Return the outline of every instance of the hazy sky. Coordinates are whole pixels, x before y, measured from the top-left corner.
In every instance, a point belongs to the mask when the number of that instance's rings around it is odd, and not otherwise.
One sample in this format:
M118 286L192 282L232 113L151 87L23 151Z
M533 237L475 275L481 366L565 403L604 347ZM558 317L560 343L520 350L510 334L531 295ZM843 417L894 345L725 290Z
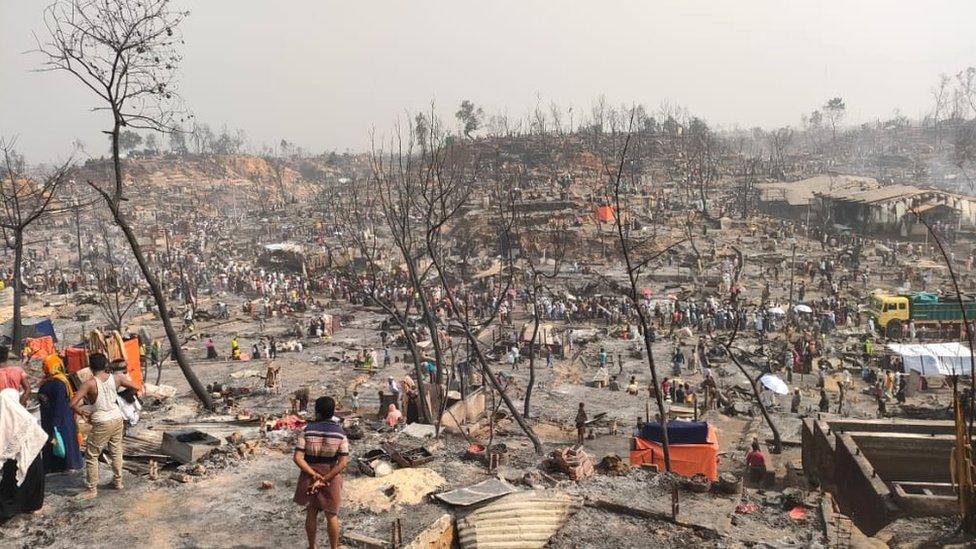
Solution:
M861 0L802 1L780 0L572 0L344 0L174 0L192 12L183 29L186 42L181 87L187 104L201 122L245 129L253 147L287 138L313 150L365 150L371 128L387 132L396 119L435 102L442 116L451 117L462 99L470 99L488 111L506 111L511 116L527 115L539 101L573 105L580 114L602 93L613 104L640 102L655 107L665 100L683 105L716 124L748 127L793 124L831 96L840 95L847 101L850 123L889 116L895 108L912 117L930 110L930 92L940 73L953 73L976 62L975 1ZM19 135L19 147L33 162L62 158L79 137L93 150L104 143L105 114L91 114L92 96L66 74L33 73L41 58L23 52L33 47L32 31L42 32L41 13L48 0L0 0L0 136Z

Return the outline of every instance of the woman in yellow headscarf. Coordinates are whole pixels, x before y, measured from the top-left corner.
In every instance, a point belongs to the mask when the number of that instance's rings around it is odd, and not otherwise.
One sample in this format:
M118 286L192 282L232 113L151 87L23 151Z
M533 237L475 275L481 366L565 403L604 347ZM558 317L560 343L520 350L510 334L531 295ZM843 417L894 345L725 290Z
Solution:
M43 451L44 470L48 473L82 469L83 461L78 441L77 429L73 413L69 405L70 399L75 392L65 372L63 362L57 354L51 354L43 360L44 378L38 390L38 396L40 403L41 425L50 438L49 443L44 446Z
M67 392L69 399L73 396L74 390L72 385L66 374L63 363L59 355L55 354L51 354L44 359L43 364L44 380L55 379L63 383Z

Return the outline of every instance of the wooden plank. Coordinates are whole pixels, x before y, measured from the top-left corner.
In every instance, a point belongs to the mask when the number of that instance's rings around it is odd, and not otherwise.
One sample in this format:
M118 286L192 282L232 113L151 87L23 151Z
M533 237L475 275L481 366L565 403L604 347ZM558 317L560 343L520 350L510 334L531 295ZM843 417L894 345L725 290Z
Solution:
M369 536L353 532L343 531L342 536L343 540L353 547L360 547L366 549L387 549L393 546L390 542Z
M429 526L416 535L412 541L405 546L405 549L450 549L454 546L456 538L453 517L449 514L444 514Z
M585 506L634 517L665 521L673 524L717 537L721 537L720 533L715 529L698 524L682 521L671 517L671 515L666 513L633 507L623 504L601 499L589 499L584 502Z

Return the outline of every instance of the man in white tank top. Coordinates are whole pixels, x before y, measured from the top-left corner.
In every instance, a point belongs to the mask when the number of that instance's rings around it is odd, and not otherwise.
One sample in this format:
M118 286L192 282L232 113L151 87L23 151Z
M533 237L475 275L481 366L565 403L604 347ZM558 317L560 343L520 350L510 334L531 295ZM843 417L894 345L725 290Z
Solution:
M112 374L108 369L108 361L104 354L96 354L89 356L89 364L93 377L81 385L72 398L70 404L75 413L85 418L93 426L86 440L85 456L86 460L86 480L87 490L82 496L86 498L94 498L97 494L98 470L98 459L103 449L107 447L111 457L114 479L113 486L117 489L122 489L122 464L123 416L117 402L117 391L120 386L132 389L141 394L142 388L135 385L121 374ZM89 410L81 409L82 403L86 397L94 403Z

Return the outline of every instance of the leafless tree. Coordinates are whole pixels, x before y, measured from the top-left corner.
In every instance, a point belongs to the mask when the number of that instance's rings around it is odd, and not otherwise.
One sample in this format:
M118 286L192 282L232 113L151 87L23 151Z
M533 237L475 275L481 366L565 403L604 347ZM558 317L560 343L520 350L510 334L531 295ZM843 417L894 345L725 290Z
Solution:
M96 300L103 315L112 329L123 333L125 326L125 318L140 297L139 290L129 291L120 279L120 276L114 264L110 262L104 269L95 269L97 295Z
M171 352L195 394L208 409L213 407L212 399L191 368L182 351L177 333L173 326L163 291L139 244L137 236L123 208L127 201L120 147L120 136L124 128L169 132L186 120L176 85L177 68L182 59L179 26L188 13L174 9L169 0L143 0L136 2L117 0L59 0L46 9L44 18L48 36L38 40L38 52L46 58L41 70L66 72L76 77L98 100L95 112L111 112L112 124L108 133L111 137L114 183L107 186L93 182L88 182L103 198L115 221L122 230L153 296L171 346Z
M957 427L956 447L953 453L952 466L954 468L952 476L957 484L956 490L961 512L962 529L970 534L976 534L976 490L973 485L973 478L976 474L976 468L971 457L976 453L976 438L974 438L974 422L976 415L971 413L964 430L961 425ZM913 208L912 212L933 238L948 269L963 322L963 333L970 349L974 349L974 336L971 322L966 311L966 300L960 289L954 266L939 234L934 231L931 224L917 209ZM958 391L957 379L954 375L952 379L953 393L953 406L956 407L955 421L966 421L960 411L962 398ZM970 354L970 386L976 389L976 355ZM970 390L968 407L970 411L976 410L976 390Z
M696 117L690 122L687 130L682 137L683 152L687 167L686 178L698 192L701 210L706 218L710 218L709 207L710 190L713 184L718 178L719 149L720 145L718 137L714 134L705 121Z
M777 176L781 178L785 176L787 169L787 161L789 156L789 152L792 146L794 135L793 129L787 126L772 131L768 133L768 138L770 146L770 152L771 162L774 168L778 172Z
M740 359L735 355L736 351L743 352L734 345L739 329L739 323L738 319L740 300L736 299L731 305L736 319L732 333L726 339L718 338L717 343L722 346L726 353L737 367L742 375L749 381L752 390L753 398L773 436L774 446L772 452L778 454L782 452L782 440L779 432L760 396L760 389L757 380L747 372ZM737 248L733 247L737 260L735 269L733 274L731 286L738 286L738 280L744 266L743 253Z
M498 293L496 302L487 315L482 318L473 320L468 307L455 294L454 287L448 280L449 272L444 255L433 253L431 257L434 269L445 292L447 301L453 316L459 323L470 349L479 365L484 377L497 393L510 412L513 418L532 443L537 454L544 452L542 444L527 421L517 409L490 366L483 350L478 336L496 317L502 300L511 286L515 268L513 258L508 250L506 270L509 274L506 288ZM441 193L452 192L441 185L445 182L438 177L436 188L441 189L430 196L434 198L429 216L428 239L429 249L435 249L447 222L456 215L457 211L444 209ZM512 231L515 209L513 200L509 205L504 224L505 236L501 239L506 242L513 238Z
M976 67L969 67L956 75L956 85L954 91L955 102L954 117L960 122L955 132L954 139L953 162L960 170L968 182L971 190L976 188L976 178L973 173L976 169ZM971 113L975 117L971 119L968 118Z
M371 176L379 207L393 243L403 261L411 288L414 292L417 306L430 336L435 356L436 384L444 384L445 360L434 307L427 294L431 272L429 260L424 240L423 211L418 202L423 180L430 175L429 168L424 165L423 157L430 153L426 152L433 144L416 152L413 137L408 137L405 143L398 134L391 144L387 153L375 148L371 156ZM436 121L431 121L429 132L437 132Z
M664 403L664 399L658 379L650 334L650 319L642 301L641 284L641 277L649 263L659 255L653 255L642 260L634 256L637 243L630 229L629 220L624 217L632 215L623 196L623 182L625 177L635 178L640 176L629 162L629 156L635 136L633 129L634 117L632 112L625 132L613 127L609 133L607 145L603 147L604 169L610 182L610 194L614 209L614 224L619 242L628 284L625 293L633 306L642 332L647 359L653 385L656 404L662 424L662 447L666 471L671 471L671 457L667 426L668 419Z
M569 243L567 229L554 220L540 231L530 231L524 214L518 217L518 228L527 267L526 287L532 310L532 326L529 341L529 376L523 404L523 414L527 419L531 414L531 399L536 380L536 362L541 347L538 343L542 312L541 303L549 288L549 282L559 274ZM551 260L551 267L546 264Z
M363 273L349 273L352 280L358 280L357 284L370 303L377 305L394 321L403 337L414 363L414 374L417 380L421 419L428 423L435 423L424 381L426 377L422 368L423 357L415 335L408 323L409 313L414 302L414 292L410 293L402 307L392 296L384 295L382 285L393 278L389 274L398 267L392 264L386 269L381 267L384 260L390 260L387 250L381 245L371 213L378 206L368 193L368 189L354 184L345 189L343 193L335 192L325 198L343 240L351 245L361 256L365 264Z
M970 66L956 74L956 98L957 106L954 115L955 118L967 118L972 115L976 117L976 67Z
M843 98L839 97L829 98L820 111L831 128L832 140L836 147L837 127L841 122L846 114L846 106Z
M976 119L962 123L956 130L954 141L954 150L953 159L955 164L960 170L969 183L970 189L976 188L976 182L973 173L976 168Z
M938 85L931 91L934 102L933 119L935 134L936 145L941 147L942 139L942 123L945 116L949 97L950 85L951 79L943 73L940 77Z
M12 349L16 356L23 347L21 339L22 327L22 307L25 288L22 270L25 239L25 234L31 224L41 218L52 209L52 203L60 187L66 182L71 164L70 160L58 166L39 181L27 176L25 160L15 151L15 140L7 141L0 139L0 149L3 153L5 172L0 178L0 199L4 205L0 217L0 226L6 247L14 252L13 273L13 326L11 335Z
M564 115L560 106L554 102L550 102L549 107L553 130L559 135L564 134Z
M542 454L543 446L531 427L515 406L489 364L478 336L496 317L504 295L511 286L514 269L514 263L509 244L504 254L507 259L508 285L503 292L499 292L495 303L489 312L480 318L473 318L465 299L457 295L456 290L462 286L464 281L457 278L457 273L450 268L448 258L453 231L459 224L459 212L468 201L475 179L474 167L479 163L469 157L470 150L450 145L441 133L436 132L437 125L433 124L427 147L414 161L423 168L417 172L412 195L423 224L423 242L432 271L444 292L449 314L457 321L474 359L480 367L484 378L498 394L516 422L532 443L536 452ZM499 218L503 220L500 242L512 242L515 213L514 201L509 191L509 200L500 204ZM412 160L404 160L401 155L398 166L409 166Z

